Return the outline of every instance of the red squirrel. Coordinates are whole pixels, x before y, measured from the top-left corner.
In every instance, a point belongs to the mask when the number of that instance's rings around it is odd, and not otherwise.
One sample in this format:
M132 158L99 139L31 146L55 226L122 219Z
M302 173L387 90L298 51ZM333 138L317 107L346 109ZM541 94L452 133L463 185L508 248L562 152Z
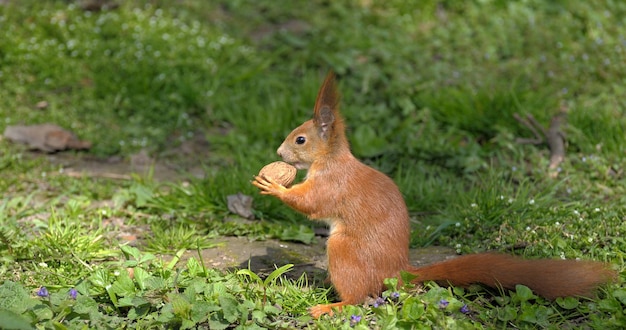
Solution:
M478 283L495 288L513 289L517 283L526 285L537 294L549 299L567 296L590 296L596 287L615 278L616 274L601 262L565 260L527 260L503 254L489 253L472 254L421 267L414 267L409 264L409 250L410 230L408 210L398 187L389 177L359 161L352 154L345 133L344 122L339 112L339 96L332 71L326 78L319 91L314 108L314 117L292 131L278 149L277 153L283 160L299 169L308 171L305 179L300 183L287 188L268 177L256 176L252 184L259 188L262 194L275 196L289 206L315 220L324 220L330 224L330 235L327 242L328 268L330 280L340 297L341 302L313 306L309 311L314 318L326 313L333 313L333 307L340 310L342 306L362 303L369 297L377 297L383 290L383 279L397 277L404 270L417 276L416 282L434 281L443 285L463 286Z

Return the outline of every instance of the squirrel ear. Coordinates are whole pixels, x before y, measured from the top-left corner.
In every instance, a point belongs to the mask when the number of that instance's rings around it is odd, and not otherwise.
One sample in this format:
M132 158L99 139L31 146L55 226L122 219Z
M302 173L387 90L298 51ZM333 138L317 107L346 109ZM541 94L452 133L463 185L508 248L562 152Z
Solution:
M331 129L336 117L335 114L339 100L339 97L336 86L334 73L331 70L326 77L318 93L315 106L314 115L314 122L319 131L321 138L328 139Z
M319 111L319 113L316 113L316 117L315 121L319 131L321 137L327 140L330 134L330 130L335 119L335 117L331 108L327 106L323 106Z

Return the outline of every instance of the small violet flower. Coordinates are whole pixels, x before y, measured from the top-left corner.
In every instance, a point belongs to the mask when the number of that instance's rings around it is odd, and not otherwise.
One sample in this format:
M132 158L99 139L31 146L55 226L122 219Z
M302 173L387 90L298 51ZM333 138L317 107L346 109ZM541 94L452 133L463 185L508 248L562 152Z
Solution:
M352 315L350 319L350 321L351 325L355 325L356 323L360 322L362 317L359 315Z
M447 300L443 299L442 298L439 302L439 308L444 309L449 305L449 302Z
M460 312L464 314L469 314L470 312L470 310L468 306L466 305L468 304L464 304L460 309Z
M75 288L71 288L69 291L69 295L70 299L71 299L75 300L77 297L78 293L76 289Z
M384 304L385 302L385 300L381 297L377 297L373 305L375 307L379 307L379 306Z
M37 296L42 297L47 297L49 296L49 292L47 288L44 286L43 286L36 292Z
M394 299L398 299L400 296L399 292L392 292L390 295L391 298Z

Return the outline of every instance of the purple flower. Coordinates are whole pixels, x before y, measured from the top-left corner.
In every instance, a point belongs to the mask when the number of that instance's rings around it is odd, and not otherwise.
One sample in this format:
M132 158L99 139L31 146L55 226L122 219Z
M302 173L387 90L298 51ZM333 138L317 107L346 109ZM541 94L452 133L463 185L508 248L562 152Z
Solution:
M447 300L443 299L442 298L439 302L439 308L444 309L449 305L449 302Z
M352 315L350 319L350 322L353 327L356 323L360 322L362 317L359 315Z
M392 292L390 295L391 298L394 299L398 299L400 296L399 292Z
M466 305L468 304L464 304L460 309L460 312L464 314L469 314L470 312L470 310L468 306Z
M70 299L71 299L75 300L77 297L78 292L77 291L75 288L71 288L69 291L69 293Z
M375 301L373 305L375 307L379 307L379 306L384 304L385 302L385 301L382 297L378 297Z
M43 287L40 287L36 294L40 297L47 297L49 296L49 292L47 288L45 286L41 286Z

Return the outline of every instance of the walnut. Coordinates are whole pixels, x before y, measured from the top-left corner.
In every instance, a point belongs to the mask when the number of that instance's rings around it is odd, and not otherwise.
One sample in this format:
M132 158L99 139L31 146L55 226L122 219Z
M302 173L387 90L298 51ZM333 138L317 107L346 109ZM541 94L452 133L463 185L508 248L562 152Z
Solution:
M274 179L277 182L281 184L286 187L288 187L292 184L296 177L297 169L293 166L285 162L280 161L276 161L266 165L260 170L259 175L260 176Z

